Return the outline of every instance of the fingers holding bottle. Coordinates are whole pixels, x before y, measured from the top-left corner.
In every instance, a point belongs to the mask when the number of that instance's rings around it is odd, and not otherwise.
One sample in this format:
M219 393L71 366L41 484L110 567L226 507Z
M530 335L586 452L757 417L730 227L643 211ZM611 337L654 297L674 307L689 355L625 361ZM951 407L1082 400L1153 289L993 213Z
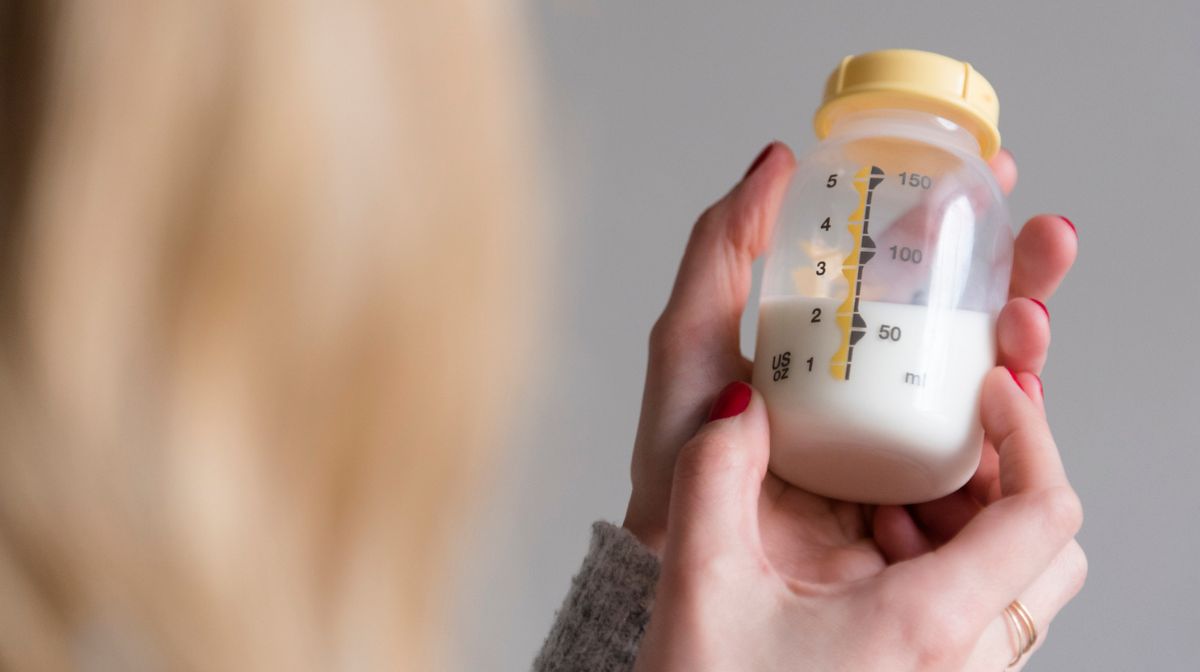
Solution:
M905 570L932 575L946 582L948 596L959 605L969 605L967 612L985 624L1030 586L1050 565L1053 559L1071 542L1082 522L1082 510L1077 496L1067 480L1059 454L1040 406L1040 393L1032 379L997 366L984 381L982 418L986 433L998 452L1001 498L981 510L955 537L934 553L920 558Z

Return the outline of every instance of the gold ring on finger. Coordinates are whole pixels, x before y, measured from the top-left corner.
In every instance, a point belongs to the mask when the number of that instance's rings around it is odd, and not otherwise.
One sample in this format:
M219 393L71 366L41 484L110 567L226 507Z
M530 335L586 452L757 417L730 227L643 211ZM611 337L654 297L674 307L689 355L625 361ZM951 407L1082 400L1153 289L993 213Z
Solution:
M1016 652L1013 658L1008 664L1009 668L1016 666L1021 660L1036 644L1038 637L1037 629L1033 619L1027 608L1019 600L1015 600L1005 608L1004 613L1008 620L1013 626L1017 639L1017 645Z

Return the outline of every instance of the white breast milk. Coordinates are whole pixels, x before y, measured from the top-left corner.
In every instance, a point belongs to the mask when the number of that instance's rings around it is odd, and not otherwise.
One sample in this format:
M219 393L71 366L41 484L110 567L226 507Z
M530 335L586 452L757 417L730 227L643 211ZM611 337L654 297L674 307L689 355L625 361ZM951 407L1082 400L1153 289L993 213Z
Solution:
M771 469L783 479L812 492L839 499L877 503L913 503L949 493L967 481L977 466L983 438L978 409L982 379L995 362L994 317L988 313L964 310L930 310L926 306L862 301L858 309L867 331L853 347L851 361L844 367L833 363L845 336L834 320L840 300L824 298L765 298L761 301L753 383L767 401L771 426Z

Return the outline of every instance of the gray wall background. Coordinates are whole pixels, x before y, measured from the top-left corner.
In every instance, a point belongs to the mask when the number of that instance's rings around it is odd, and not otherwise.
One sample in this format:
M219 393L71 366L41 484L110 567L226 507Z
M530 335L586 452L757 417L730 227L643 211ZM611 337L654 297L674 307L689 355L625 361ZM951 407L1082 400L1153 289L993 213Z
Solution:
M1200 248L1200 2L857 3L598 0L535 3L529 11L542 82L556 245L538 390L528 395L516 452L497 479L499 499L472 533L454 643L465 669L519 670L528 667L586 549L592 520L620 521L628 493L628 463L638 411L648 330L666 298L687 232L698 213L733 184L764 143L780 137L800 153L814 144L809 124L827 74L844 54L900 46L936 51L972 62L1000 93L1002 134L1018 161L1022 177L1010 203L1019 221L1041 211L1071 216L1081 235L1077 267L1049 305L1055 337L1044 383L1053 427L1088 518L1079 539L1090 557L1090 577L1082 594L1061 613L1030 670L1196 670L1200 656L1200 573L1197 569L1200 459L1198 252ZM747 316L745 334L752 345L753 316Z

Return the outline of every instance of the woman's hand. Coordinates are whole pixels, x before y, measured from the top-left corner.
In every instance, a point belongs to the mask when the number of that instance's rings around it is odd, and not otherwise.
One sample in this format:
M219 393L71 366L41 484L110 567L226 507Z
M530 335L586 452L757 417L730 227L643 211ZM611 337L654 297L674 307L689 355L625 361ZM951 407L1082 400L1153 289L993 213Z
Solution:
M749 380L752 364L739 354L740 319L750 290L752 261L765 249L796 160L786 146L775 142L762 152L740 183L700 218L689 241L668 305L652 331L646 384L632 465L633 489L624 526L661 555L665 542L677 453L702 423L716 393L727 380ZM759 538L774 571L792 581L849 581L876 575L886 566L922 555L950 540L989 503L1000 497L998 453L990 442L985 442L979 469L966 487L939 500L909 507L873 507L826 499L793 487L767 473L763 482L757 522ZM1074 262L1077 244L1073 225L1063 217L1042 214L1027 221L1016 240L1009 302L997 322L999 364L1036 376L1043 368L1050 339L1049 317L1044 305ZM1006 194L1016 182L1016 168L1011 155L1003 151L990 164ZM1077 544L1071 543L1058 561L1081 584L1087 563ZM1044 604L1034 616L1047 613Z
M1032 373L1016 374L998 367L984 380L982 418L987 437L998 450L996 499L980 510L935 551L913 547L914 556L888 566L884 551L866 541L858 546L859 571L796 579L768 550L763 532L773 497L765 485L769 448L767 415L761 396L744 383L731 384L714 407L713 418L681 450L676 460L662 570L654 612L638 656L636 670L742 670L767 669L874 670L1002 670L1018 647L1003 611L1016 598L1028 607L1042 636L1053 616L1081 587L1085 565L1073 537L1083 520L1079 501L1067 480L1043 413L1040 383ZM854 534L848 530L830 540L833 545Z

